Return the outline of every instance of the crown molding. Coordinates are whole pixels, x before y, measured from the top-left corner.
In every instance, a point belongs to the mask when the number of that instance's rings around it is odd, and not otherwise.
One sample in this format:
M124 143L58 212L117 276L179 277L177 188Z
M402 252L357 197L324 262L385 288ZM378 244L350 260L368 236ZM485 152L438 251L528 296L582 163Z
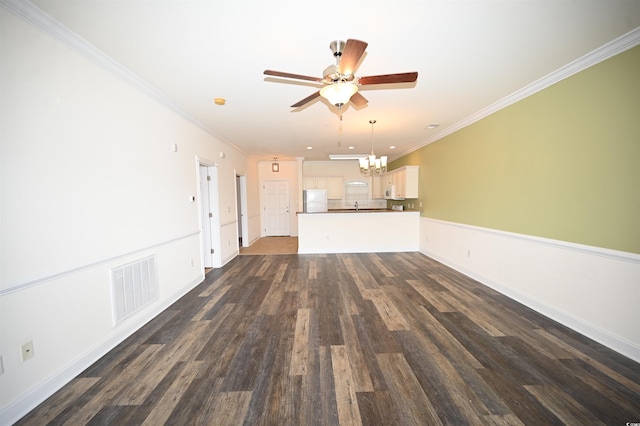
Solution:
M43 31L117 76L128 82L152 98L216 138L231 146L243 154L247 155L242 149L218 135L192 114L163 93L132 72L109 56L50 16L28 0L0 0L0 5L20 18ZM417 150L478 121L498 111L594 65L640 44L640 26L532 83L442 130L411 149L393 157L394 160Z
M500 110L534 94L556 83L603 61L632 48L640 44L640 26L631 31L609 42L587 54L507 96L439 132L418 145L394 158L396 159L415 151L461 129L470 125Z
M111 57L49 15L28 0L0 0L0 5L15 15L54 38L88 59L137 88L145 94L163 105L209 134L246 155L239 147L221 137L192 114L162 92L128 69Z

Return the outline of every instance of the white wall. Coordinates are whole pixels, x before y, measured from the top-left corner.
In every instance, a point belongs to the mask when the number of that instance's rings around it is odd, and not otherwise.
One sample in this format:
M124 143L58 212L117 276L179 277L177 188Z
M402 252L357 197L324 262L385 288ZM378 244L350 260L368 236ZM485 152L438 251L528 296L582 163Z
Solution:
M635 254L493 230L431 219L422 217L420 225L420 251L553 319L635 360L640 362L640 310L637 305L640 300L640 256Z
M4 371L0 378L0 424L10 424L204 279L200 256L200 226L197 157L217 166L220 236L229 239L224 227L237 231L235 175L246 171L247 163L243 155L135 86L0 7L0 109L1 211L0 350ZM156 255L160 290L160 299L116 327L111 323L110 268L150 255ZM36 355L23 363L20 358L20 345L32 339ZM232 247L223 253L225 260L234 255Z
M303 164L303 177L342 177L344 181L351 180L363 180L371 182L371 178L365 177L362 176L359 170L359 164L357 160L329 160L325 161L305 161Z

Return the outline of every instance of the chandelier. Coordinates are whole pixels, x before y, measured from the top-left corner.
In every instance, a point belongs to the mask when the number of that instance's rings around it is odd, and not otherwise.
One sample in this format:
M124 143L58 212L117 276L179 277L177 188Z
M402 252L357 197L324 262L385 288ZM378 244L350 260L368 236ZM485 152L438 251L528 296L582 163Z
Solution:
M359 161L360 171L362 175L367 176L377 176L386 172L387 168L387 156L381 156L380 158L376 158L373 148L373 126L376 122L376 120L370 120L369 122L371 125L371 152L369 156L360 158Z

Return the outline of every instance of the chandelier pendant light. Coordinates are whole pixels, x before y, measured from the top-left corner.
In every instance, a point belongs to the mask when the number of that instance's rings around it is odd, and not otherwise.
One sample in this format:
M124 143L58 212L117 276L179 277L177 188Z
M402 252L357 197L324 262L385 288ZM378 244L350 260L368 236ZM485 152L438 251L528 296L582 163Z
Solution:
M373 126L376 122L376 120L370 120L369 122L371 125L371 151L369 156L360 158L359 161L360 171L363 176L377 176L386 172L387 168L387 156L381 156L380 158L376 158L373 147Z
M272 166L272 172L276 172L276 173L280 171L279 168L278 158L276 157L274 157L274 160L271 166Z

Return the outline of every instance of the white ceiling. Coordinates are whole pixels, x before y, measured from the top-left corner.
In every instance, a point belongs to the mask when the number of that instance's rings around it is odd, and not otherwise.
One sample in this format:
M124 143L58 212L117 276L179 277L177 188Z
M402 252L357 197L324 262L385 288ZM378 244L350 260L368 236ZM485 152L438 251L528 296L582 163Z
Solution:
M263 159L301 157L326 160L329 153L369 153L371 141L371 119L377 120L373 134L375 153L396 158L438 137L477 112L618 37L640 26L640 1L479 1L345 1L333 3L262 1L167 1L33 0L37 6L183 107L215 136L240 148L248 155ZM341 126L338 110L321 98L297 110L289 106L316 91L318 86L308 82L267 77L262 72L267 69L320 77L327 66L336 63L329 48L330 41L353 38L370 43L355 75L361 76L418 71L417 84L361 87L361 93L370 101L366 107L343 106ZM225 106L214 105L216 96L226 98ZM425 128L433 122L441 125L433 130Z

